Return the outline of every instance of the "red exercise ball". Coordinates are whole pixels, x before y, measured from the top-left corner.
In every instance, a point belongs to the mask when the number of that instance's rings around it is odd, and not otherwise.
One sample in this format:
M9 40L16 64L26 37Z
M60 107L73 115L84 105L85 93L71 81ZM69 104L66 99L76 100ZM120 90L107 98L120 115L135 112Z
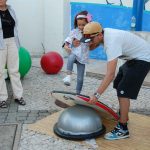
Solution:
M52 51L50 52L49 52L45 54L41 57L41 59L40 63L42 68L45 72L45 73L50 74L56 74L62 69L63 63L63 59L59 53Z

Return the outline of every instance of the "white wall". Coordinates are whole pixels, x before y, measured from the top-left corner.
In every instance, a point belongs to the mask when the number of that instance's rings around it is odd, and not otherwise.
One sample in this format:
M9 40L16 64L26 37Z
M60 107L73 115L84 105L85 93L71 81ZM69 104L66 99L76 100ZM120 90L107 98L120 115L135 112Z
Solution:
M70 30L70 2L80 2L95 3L99 3L106 4L106 0L8 0L8 4L11 4L14 9L15 9L16 13L19 23L19 33L22 46L28 49L32 55L41 55L44 51L42 47L41 43L43 43L45 48L45 52L52 51L56 51L64 55L66 55L65 54L61 47L64 40L68 34ZM133 0L122 0L124 6L128 6L130 7L132 6ZM112 2L119 5L120 0L109 0L107 1Z
M43 34L44 30L44 24L43 13L44 7L43 0L8 0L8 4L12 4L11 5L15 10L18 20L19 26L18 26L20 41L21 41L21 45L26 48L32 53L30 54L40 54L44 51L42 51L41 42L45 41L44 40Z
M90 3L94 3L107 4L106 0L70 0L73 2L81 2ZM123 5L125 6L132 7L133 3L133 0L122 0ZM120 0L108 0L108 2L113 3L116 5L120 5Z
M64 10L64 6L67 2L64 3L64 0L45 0L44 8L44 17L45 21L44 30L44 43L46 51L46 52L51 51L57 51L62 54L62 45L64 37L64 29L65 29L64 25L64 21L66 18L64 12L67 13Z
M34 54L41 55L45 50L45 52L52 51L57 51L63 55L62 44L70 29L70 15L69 0L17 0L8 0L8 4L10 4L15 10L19 23L19 28L18 26L20 40L22 45L23 46L29 50L32 55L36 55ZM45 49L44 51L41 43L43 43Z

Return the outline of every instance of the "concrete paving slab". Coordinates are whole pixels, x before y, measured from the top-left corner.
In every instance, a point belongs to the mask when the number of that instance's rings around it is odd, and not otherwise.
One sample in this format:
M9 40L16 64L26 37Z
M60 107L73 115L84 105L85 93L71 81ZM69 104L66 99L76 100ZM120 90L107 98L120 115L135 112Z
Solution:
M12 125L0 125L0 150L11 150L13 149L14 141L16 133L17 125L13 124L14 125L10 124Z
M41 68L40 63L40 58L32 58L32 67L29 73L25 77L22 81L24 90L24 98L28 104L24 106L17 106L13 101L12 93L12 89L8 85L9 93L9 102L10 106L6 109L0 109L0 119L2 124L7 123L0 131L0 146L4 145L8 145L11 150L13 142L11 141L14 137L14 145L12 150L50 150L54 149L56 150L60 149L64 150L75 149L75 150L82 149L87 149L82 147L84 145L72 145L69 141L65 141L54 139L51 137L27 130L26 124L32 123L55 112L61 110L55 104L53 98L49 95L52 90L57 90L70 91L75 92L76 80L76 69L74 69L74 73L72 77L72 82L70 87L65 87L62 80L66 74L65 72L66 60L63 68L61 72L56 75L49 75L45 74ZM149 99L150 95L150 87L143 86L140 91L139 96L137 101L131 101L131 107L130 111L143 114L150 115L150 103ZM101 101L117 111L118 108L118 103L116 93L111 83L109 87L106 91L101 97ZM101 79L85 76L84 84L82 94L89 95L93 94L101 82ZM23 123L23 131L20 126L21 140L19 134L15 134L15 126L11 131L12 133L7 132L7 136L12 137L12 139L5 140L6 144L2 142L4 141L3 138L4 133L2 132L5 126L9 123L19 123L19 122ZM103 65L106 63L100 63L93 60L93 62L87 65L86 71L92 72L97 71L99 73L103 72L100 68L104 69ZM19 146L17 149L16 138L18 136ZM0 150L8 150L10 149L5 149L0 147Z
M27 101L27 105L25 106L19 106L19 110L43 110L41 109L50 110L54 110L58 109L54 103L54 99L48 94L53 90L59 90L75 92L76 82L76 74L74 73L72 77L72 81L71 86L68 87L64 86L62 79L66 76L65 70L65 66L67 61L66 57L65 60L63 70L56 75L48 75L43 72L40 66L40 59L38 58L33 58L33 66L30 71L27 77L25 78L23 82L24 92L24 97ZM131 101L131 110L134 111L140 111L142 114L144 111L149 113L150 104L149 100L150 92L150 88L145 86L146 87L143 86L140 91L137 101ZM85 76L84 80L83 91L82 89L82 94L88 95L92 95L98 87L101 82L101 80L102 79L93 77ZM118 108L118 102L116 94L116 92L113 88L112 83L108 88L101 97L101 101L110 106L111 108L116 109ZM103 61L90 60L91 62L87 65L86 72L89 72L98 74L99 72L103 74L103 71L105 71L105 67L106 63L107 62ZM36 77L35 79L35 75L36 73Z
M89 59L89 64L87 65L86 74L87 76L96 78L101 79L103 79L104 75L105 77L107 67L107 63L106 61L98 60L91 59L90 61ZM150 86L150 72L149 72L146 77L144 81L143 85L148 86ZM123 64L123 60L119 60L118 63L116 73L117 74L119 67L119 66Z

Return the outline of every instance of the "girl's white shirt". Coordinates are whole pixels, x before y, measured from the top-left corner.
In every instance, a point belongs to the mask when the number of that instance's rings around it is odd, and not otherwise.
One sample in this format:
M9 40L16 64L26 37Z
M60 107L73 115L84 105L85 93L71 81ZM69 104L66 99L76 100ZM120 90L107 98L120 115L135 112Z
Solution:
M81 29L80 31L77 27L76 29L71 30L68 37L65 39L65 42L69 43L72 50L72 53L75 54L77 61L78 61L82 64L84 64L88 63L89 53L89 47L87 43L81 43L78 47L74 47L72 44L73 40L75 39L79 40L81 39L83 35L81 31Z

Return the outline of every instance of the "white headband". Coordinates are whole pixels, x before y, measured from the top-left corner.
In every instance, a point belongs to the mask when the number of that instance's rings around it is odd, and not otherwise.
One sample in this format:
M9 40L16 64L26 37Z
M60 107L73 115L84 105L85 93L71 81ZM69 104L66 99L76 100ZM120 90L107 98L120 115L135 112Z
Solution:
M87 18L87 16L85 15L79 15L76 17L77 19L82 18Z

